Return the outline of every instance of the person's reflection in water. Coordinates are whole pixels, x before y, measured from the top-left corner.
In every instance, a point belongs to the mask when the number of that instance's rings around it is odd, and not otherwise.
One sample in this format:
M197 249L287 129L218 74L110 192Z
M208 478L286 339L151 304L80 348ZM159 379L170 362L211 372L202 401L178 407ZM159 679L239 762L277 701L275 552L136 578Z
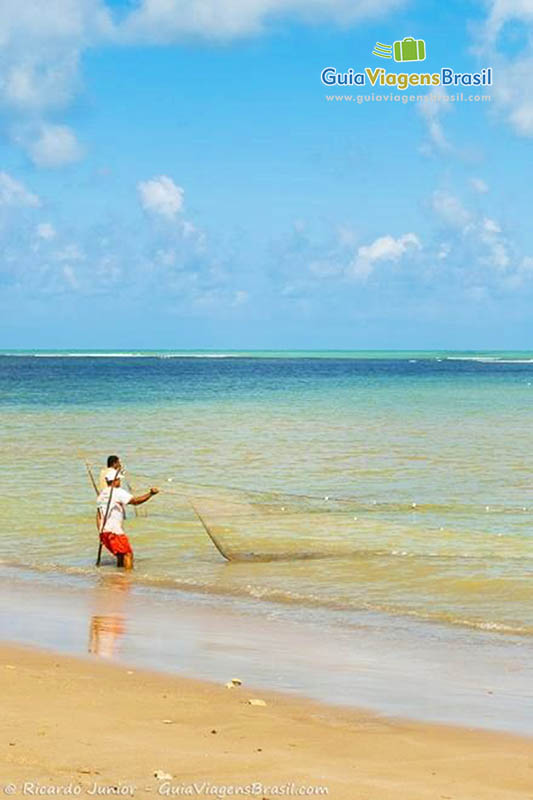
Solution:
M125 617L122 612L125 600L131 584L120 576L109 576L97 590L96 599L96 613L91 616L90 624L88 652L103 658L111 659L116 656L119 648L120 642L126 630Z

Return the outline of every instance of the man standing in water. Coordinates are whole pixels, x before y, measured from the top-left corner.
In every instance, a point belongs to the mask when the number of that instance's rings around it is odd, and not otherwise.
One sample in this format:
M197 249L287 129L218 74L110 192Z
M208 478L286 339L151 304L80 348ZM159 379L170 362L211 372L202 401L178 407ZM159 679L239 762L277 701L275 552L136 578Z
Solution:
M136 497L121 487L120 470L120 465L106 470L105 474L106 488L101 491L97 498L97 519L101 542L111 553L117 557L117 567L123 567L131 570L133 566L133 552L129 541L123 529L123 523L125 515L125 506L129 504L135 506L140 505L146 502L160 491L156 488L151 488L146 494Z
M100 471L99 482L99 486L100 492L107 488L106 475L107 471L111 468L118 469L122 472L122 465L119 456L115 455L110 455L107 459L107 466Z

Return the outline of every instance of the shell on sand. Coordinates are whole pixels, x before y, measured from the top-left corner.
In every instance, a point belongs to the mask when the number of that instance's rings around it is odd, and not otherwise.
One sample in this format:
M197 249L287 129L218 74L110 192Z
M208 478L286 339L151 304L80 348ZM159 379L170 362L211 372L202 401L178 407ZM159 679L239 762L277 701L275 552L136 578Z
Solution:
M167 773L161 770L155 770L154 773L154 777L159 780L163 781L172 780L173 776L169 773Z
M242 685L242 680L238 678L232 678L232 679L224 685L228 688L234 688Z

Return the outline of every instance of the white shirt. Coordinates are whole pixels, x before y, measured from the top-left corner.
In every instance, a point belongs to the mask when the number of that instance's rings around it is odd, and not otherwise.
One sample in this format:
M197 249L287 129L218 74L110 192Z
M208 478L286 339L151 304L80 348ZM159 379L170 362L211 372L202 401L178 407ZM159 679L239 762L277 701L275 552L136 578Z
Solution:
M105 467L100 470L98 486L100 492L104 491L107 487L108 485L106 479L107 467Z
M134 496L120 487L113 489L111 502L104 530L107 532L118 534L125 534L122 526L125 516L125 507ZM110 487L106 487L98 496L97 501L97 506L100 513L100 527L105 516L110 492Z

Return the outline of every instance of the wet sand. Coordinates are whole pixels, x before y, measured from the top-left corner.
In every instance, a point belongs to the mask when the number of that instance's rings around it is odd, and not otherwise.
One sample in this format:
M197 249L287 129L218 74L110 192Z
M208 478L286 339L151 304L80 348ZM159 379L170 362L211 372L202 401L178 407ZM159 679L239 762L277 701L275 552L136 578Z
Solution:
M255 786L255 796L268 799L278 796L283 785L294 797L302 787L327 787L329 798L377 800L467 800L530 798L533 785L533 740L505 734L383 719L369 714L327 706L278 694L254 691L245 685L228 690L222 682L235 676L221 675L221 685L184 679L96 661L3 644L0 648L0 686L2 694L2 749L0 769L3 785L14 784L13 796L37 795L39 787L80 787L80 795L113 794L140 797L171 795L213 797L215 786L229 794L227 786ZM248 699L264 699L266 706L249 705ZM154 775L158 770L170 777L160 780Z
M248 685L309 698L326 704L367 709L392 717L495 730L532 736L531 689L533 682L533 655L530 643L521 639L419 624L372 614L357 614L346 626L344 617L328 611L321 615L271 606L266 614L264 604L137 585L131 577L103 571L90 577L0 567L0 629L3 640L78 656L90 653L108 660L185 677L218 682L221 675L239 675Z

